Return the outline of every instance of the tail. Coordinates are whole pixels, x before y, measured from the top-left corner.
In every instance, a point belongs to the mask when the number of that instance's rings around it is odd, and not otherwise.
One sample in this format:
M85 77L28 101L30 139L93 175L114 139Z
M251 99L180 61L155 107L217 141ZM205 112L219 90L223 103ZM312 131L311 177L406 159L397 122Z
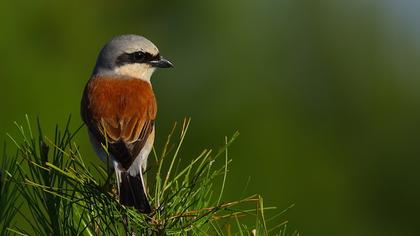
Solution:
M130 206L134 206L139 212L143 213L148 214L152 212L152 210L147 198L145 186L143 181L143 177L141 171L135 176L131 176L127 171L121 171L121 178L119 184L119 197L121 205Z

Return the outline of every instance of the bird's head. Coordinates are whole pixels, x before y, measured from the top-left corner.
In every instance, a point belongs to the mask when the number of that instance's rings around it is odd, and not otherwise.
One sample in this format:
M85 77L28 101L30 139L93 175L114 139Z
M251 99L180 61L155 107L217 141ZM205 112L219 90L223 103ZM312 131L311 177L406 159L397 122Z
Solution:
M114 38L105 45L100 52L97 61L93 74L94 76L109 75L117 75L133 77L148 81L156 68L168 68L173 67L173 64L169 61L160 56L158 48L150 41L142 36L134 35L122 35Z

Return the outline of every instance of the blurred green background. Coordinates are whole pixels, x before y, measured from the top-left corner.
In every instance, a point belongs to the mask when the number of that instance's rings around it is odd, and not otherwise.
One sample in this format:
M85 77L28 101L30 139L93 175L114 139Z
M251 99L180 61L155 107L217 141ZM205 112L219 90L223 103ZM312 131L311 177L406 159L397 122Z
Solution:
M238 130L242 133L231 149L232 164L225 197L231 200L239 197L250 175L251 179L247 193L262 193L266 205L275 205L282 209L297 204L287 215L292 227L307 235L418 235L417 225L420 208L420 64L420 1L338 1L290 0L180 1L1 1L0 28L0 67L1 71L0 100L1 111L0 122L1 139L7 140L5 134L14 130L13 121L23 122L25 112L34 118L39 115L44 125L52 128L57 121L63 125L69 112L75 116L74 128L80 123L79 104L82 90L93 68L98 51L112 36L128 33L142 34L159 46L162 55L175 62L175 69L159 71L152 77L159 104L156 146L161 146L173 123L187 116L192 116L192 125L184 147L185 156L192 157L205 147L217 147L223 143L223 137ZM83 154L95 159L84 130L78 137Z

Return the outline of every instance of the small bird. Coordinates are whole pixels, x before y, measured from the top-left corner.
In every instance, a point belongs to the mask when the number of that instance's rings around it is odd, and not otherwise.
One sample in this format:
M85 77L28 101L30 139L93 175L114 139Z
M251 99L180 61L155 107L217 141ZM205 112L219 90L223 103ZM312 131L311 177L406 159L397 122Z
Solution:
M105 161L107 157L106 146L116 174L120 203L126 206L132 206L142 213L149 214L152 210L147 197L143 174L147 165L147 159L153 145L155 134L154 123L157 111L157 106L150 80L152 75L156 68L168 68L173 67L172 63L160 56L158 48L150 41L144 37L136 35L122 35L114 38L105 45L100 52L92 75L85 86L81 103L81 115L84 122L87 126L90 140L98 156Z

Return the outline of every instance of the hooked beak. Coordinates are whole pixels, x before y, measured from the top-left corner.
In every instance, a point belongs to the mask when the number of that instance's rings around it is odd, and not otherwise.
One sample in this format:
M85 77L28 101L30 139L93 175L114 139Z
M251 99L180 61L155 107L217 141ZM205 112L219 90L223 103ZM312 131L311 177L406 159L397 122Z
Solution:
M173 66L173 64L168 60L162 57L158 60L154 60L149 62L149 63L152 67L161 68L172 68Z

